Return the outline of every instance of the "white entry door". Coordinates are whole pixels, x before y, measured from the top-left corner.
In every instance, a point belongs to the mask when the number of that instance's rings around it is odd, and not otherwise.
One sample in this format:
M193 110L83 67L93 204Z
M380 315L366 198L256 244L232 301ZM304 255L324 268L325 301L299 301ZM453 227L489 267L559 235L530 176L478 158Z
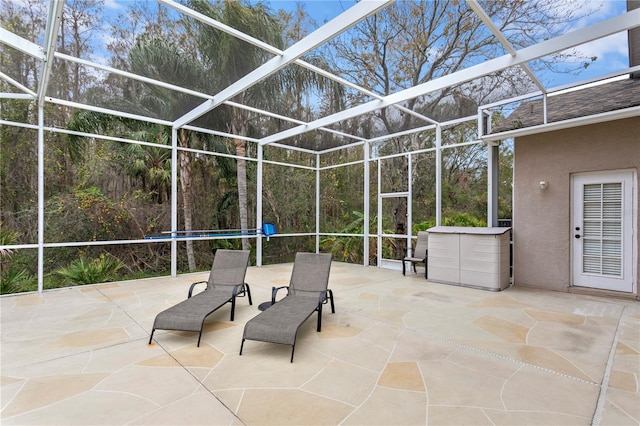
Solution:
M637 205L635 199L635 173L631 171L613 171L605 172L576 174L572 176L572 196L573 204L572 223L573 285L624 292L634 292L634 257L636 233L633 212Z

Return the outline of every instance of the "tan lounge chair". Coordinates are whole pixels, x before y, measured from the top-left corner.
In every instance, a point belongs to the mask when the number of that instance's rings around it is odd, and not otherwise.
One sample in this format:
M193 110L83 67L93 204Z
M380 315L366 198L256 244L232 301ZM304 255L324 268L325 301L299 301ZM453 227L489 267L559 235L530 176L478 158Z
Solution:
M333 294L331 290L327 288L331 263L331 254L297 253L295 260L289 287L272 288L272 305L258 315L247 322L245 326L240 351L241 356L245 340L251 340L292 345L291 362L293 361L297 333L299 328L313 313L317 311L317 332L321 332L322 310L323 304L330 300L332 313L335 313ZM277 291L283 288L288 288L288 294L281 300L276 302Z
M249 285L244 282L249 260L250 251L218 249L215 255L210 275L208 281L194 282L190 287L187 299L161 312L156 316L149 341L151 345L155 329L189 331L199 332L197 346L199 346L203 327L206 317L227 303L231 303L230 321L234 321L235 305L236 297L248 296L249 305L252 305L251 295ZM205 290L193 296L192 295L195 285L204 284L208 285Z

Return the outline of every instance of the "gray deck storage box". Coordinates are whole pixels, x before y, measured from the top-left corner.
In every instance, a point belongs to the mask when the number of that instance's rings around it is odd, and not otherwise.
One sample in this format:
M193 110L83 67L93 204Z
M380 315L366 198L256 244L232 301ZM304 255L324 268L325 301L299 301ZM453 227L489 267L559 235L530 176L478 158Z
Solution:
M483 228L471 227L455 227L437 226L429 229L428 252L428 279L432 281L466 286L496 291L500 291L510 285L510 243L508 227Z

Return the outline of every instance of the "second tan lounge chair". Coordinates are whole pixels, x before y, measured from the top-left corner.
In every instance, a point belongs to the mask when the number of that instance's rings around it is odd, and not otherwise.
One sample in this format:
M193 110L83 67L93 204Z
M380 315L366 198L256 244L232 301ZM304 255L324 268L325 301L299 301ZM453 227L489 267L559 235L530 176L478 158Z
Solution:
M272 288L272 305L258 315L247 322L245 326L240 351L241 356L245 340L251 340L292 345L291 362L293 361L297 333L299 328L313 313L317 311L317 332L321 332L322 310L323 304L330 300L332 313L335 313L333 294L331 290L327 288L331 263L331 254L298 253L297 252L289 287ZM288 294L281 300L276 302L277 291L283 288L288 288Z

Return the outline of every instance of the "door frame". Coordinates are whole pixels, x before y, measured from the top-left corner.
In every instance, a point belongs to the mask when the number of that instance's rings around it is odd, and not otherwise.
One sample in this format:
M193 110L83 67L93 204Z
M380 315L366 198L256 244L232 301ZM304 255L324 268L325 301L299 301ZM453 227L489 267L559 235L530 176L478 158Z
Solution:
M378 265L393 269L400 267L401 265L397 259L387 259L383 258L383 251L382 249L383 241L385 238L406 239L406 247L411 251L411 227L409 213L407 213L407 227L404 234L395 233L391 234L384 233L382 224L383 212L383 208L382 206L385 199L402 198L406 200L408 211L411 207L410 194L409 192L398 192L396 193L385 193L379 194L378 201L378 220L377 245L378 249L377 253L378 257Z
M635 294L637 290L638 240L638 177L635 169L616 169L611 170L571 173L570 178L570 236L571 240L570 247L571 287L588 288L615 291L627 294ZM576 267L579 263L577 257L576 232L578 210L583 211L577 205L583 201L577 199L576 186L576 180L582 178L592 178L603 183L610 179L615 181L615 175L627 175L623 178L625 182L628 176L631 188L623 188L623 216L627 222L631 233L629 245L622 248L623 274L630 274L631 286L630 291L599 287L592 285L576 284L578 273ZM624 263L629 261L630 265ZM583 233L582 229L578 232ZM626 200L628 195L630 199Z
M407 157L407 191L387 192L383 192L382 183L382 168L381 159L377 159L377 169L378 173L377 190L378 199L377 208L377 227L376 231L377 247L377 266L390 269L401 269L402 261L395 259L384 259L382 247L384 238L392 238L405 239L407 249L411 251L412 225L412 156L409 152L402 155ZM384 233L383 224L383 200L392 198L405 198L407 206L406 228L404 234L388 234Z

